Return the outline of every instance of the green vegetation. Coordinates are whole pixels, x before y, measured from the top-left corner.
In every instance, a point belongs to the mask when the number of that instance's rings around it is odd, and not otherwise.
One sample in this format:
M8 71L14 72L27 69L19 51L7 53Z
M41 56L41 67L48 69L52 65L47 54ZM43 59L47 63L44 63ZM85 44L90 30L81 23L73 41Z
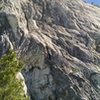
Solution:
M10 50L0 59L0 100L29 100L24 94L23 88L21 84L21 82L16 79L16 73L20 71L21 71L23 65L22 64L17 58L16 53L14 51Z
M80 71L80 69L76 67L77 68L73 67L71 68L73 73L81 72Z

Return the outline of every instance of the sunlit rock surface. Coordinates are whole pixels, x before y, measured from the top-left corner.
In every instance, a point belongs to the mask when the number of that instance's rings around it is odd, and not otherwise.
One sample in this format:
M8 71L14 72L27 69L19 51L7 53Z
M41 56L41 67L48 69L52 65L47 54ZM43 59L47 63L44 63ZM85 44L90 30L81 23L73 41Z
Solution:
M26 68L22 71L31 100L100 100L100 8L89 4L84 3L82 0L1 0L0 3L0 57L10 48L14 49L18 55L25 64Z

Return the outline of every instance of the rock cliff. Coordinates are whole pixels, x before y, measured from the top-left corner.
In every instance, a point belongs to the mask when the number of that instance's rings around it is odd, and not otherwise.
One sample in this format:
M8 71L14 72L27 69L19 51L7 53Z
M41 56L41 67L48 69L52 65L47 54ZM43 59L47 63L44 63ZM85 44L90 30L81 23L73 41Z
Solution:
M17 53L20 58L25 64L25 68L22 72L26 83L31 100L100 100L100 8L86 3L81 0L0 0L0 57L10 48L14 49Z

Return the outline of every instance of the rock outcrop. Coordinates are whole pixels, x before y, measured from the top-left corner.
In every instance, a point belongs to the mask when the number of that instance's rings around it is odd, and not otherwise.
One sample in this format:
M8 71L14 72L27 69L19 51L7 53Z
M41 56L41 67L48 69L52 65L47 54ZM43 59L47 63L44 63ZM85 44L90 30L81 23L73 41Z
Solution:
M0 3L0 57L10 48L14 49L25 64L25 68L22 72L26 83L31 100L100 100L100 8L86 3L81 0L1 0Z

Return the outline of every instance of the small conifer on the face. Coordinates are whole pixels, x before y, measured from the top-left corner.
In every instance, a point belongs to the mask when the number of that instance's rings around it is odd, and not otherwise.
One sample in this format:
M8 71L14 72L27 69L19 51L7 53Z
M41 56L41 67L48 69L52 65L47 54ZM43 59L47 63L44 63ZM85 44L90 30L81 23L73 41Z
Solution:
M0 59L0 100L29 100L28 97L27 98L24 94L23 88L21 84L21 82L16 79L16 75L20 70L21 72L22 66L23 68L23 64L18 60L15 52L11 50L10 50L1 58Z

